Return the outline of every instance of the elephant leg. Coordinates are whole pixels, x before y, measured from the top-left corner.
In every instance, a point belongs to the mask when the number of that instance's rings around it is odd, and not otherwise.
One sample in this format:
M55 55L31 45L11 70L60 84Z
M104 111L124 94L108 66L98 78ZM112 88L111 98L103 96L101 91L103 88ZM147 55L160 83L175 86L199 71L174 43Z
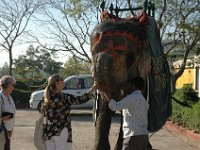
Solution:
M123 121L122 112L121 113L121 117L120 130L117 142L115 146L114 150L121 150L123 145L123 128L122 130L123 125Z
M96 126L95 135L96 133L95 138L95 150L110 150L109 137L109 133L111 122L111 111L108 107L108 104L104 102L105 103L102 103L100 111L97 119Z

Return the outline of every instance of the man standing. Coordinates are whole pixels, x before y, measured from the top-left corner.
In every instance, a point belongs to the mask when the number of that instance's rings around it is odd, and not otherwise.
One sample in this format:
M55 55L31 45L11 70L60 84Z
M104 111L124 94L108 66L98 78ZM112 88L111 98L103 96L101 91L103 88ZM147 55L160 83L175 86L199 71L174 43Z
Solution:
M134 77L131 81L131 83L132 93L123 98L121 101L117 102L111 98L111 96L107 87L101 83L97 83L97 88L104 93L110 109L114 111L119 110L123 110L123 135L124 139L123 144L123 150L145 150L147 149L148 141L148 133L149 133L147 129L148 123L147 115L148 113L149 105L148 103L142 94L141 90L143 89L144 84L144 80L140 77Z

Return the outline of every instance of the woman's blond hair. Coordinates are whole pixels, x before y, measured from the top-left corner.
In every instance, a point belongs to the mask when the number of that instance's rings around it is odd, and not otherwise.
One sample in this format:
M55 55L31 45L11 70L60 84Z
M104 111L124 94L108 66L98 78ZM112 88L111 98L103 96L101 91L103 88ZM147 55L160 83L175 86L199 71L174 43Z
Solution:
M48 103L52 101L50 99L51 97L51 96L55 94L56 86L55 87L56 83L57 82L62 79L58 74L54 74L56 75L53 75L48 78L48 82L46 88L45 87L44 98L44 106L48 104Z

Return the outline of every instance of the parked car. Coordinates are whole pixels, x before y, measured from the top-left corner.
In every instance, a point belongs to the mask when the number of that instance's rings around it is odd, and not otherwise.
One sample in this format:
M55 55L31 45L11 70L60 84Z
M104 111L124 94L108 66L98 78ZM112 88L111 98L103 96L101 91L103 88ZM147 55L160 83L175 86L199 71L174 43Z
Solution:
M80 96L84 94L92 87L93 83L92 75L90 74L86 74L88 75L74 75L69 77L64 80L65 84L65 87L63 91L62 92L74 95L75 96ZM43 103L44 91L45 90L38 90L40 91L36 91L31 94L29 102L30 104L30 108L35 109L41 110L40 109ZM94 99L92 99L87 102L83 104L79 105L73 105L72 108L92 108L94 103Z

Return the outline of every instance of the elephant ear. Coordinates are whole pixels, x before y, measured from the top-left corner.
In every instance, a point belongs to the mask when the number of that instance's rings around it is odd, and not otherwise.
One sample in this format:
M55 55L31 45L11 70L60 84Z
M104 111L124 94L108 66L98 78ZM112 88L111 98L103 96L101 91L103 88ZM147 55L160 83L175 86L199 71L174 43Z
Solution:
M138 68L138 71L140 76L141 76L144 80L147 76L151 71L152 66L151 65L151 57L150 53L145 51L146 52L141 53L138 65L139 70Z
M149 122L148 129L151 133L152 132L158 131L165 123L172 112L171 99L171 83L170 78L171 80L171 75L169 67L168 62L163 52L163 50L159 34L155 20L152 17L150 20L150 26L147 32L147 36L149 41L149 46L151 49L152 68L150 73L149 76L149 102L150 106L148 116L148 124Z

